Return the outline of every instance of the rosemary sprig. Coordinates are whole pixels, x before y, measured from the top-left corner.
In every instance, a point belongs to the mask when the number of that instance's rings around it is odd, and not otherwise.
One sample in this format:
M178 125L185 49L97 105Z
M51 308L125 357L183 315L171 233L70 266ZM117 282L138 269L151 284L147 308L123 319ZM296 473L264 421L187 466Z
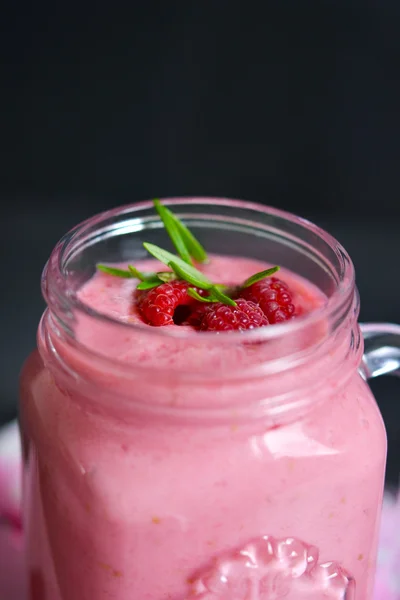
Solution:
M132 278L136 277L129 268L126 270L108 266L103 264L97 264L97 269L107 274L115 276L122 278Z
M156 210L163 222L165 228L170 237L173 244L178 254L185 263L192 264L192 259L204 264L208 260L206 251L192 233L176 215L165 206L161 204L158 199L154 199L153 202Z
M280 270L280 266L276 266L269 269L260 272L253 275L244 282L241 286L242 287L246 288L266 278L271 276L275 273Z
M178 256L160 247L144 241L143 245L149 254L168 267L171 271L149 272L141 272L130 264L126 270L101 264L96 265L98 269L107 274L123 278L135 278L139 280L137 290L148 290L156 287L162 283L168 282L178 279L188 282L192 287L188 288L188 294L195 299L202 302L221 302L228 305L236 306L236 302L224 292L228 290L227 286L214 283L193 265L192 260L204 263L208 260L206 251L186 226L168 208L161 204L159 200L155 198L154 205L177 252ZM272 275L279 270L278 266L253 274L239 288L246 288L263 279ZM195 288L208 291L206 296L201 296Z

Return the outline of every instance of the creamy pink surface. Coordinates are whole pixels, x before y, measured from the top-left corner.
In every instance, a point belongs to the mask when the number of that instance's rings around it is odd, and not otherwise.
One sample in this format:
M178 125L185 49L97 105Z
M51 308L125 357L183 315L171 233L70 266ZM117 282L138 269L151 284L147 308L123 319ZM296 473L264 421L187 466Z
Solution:
M238 344L223 351L208 334L207 352L205 352L204 345L198 341L185 342L176 346L176 352L171 353L171 344L157 336L143 336L137 335L133 338L124 328L119 331L113 328L108 336L105 327L86 326L82 316L79 321L84 325L78 331L79 340L89 347L98 351L106 351L109 357L136 365L140 363L142 367L173 368L183 371L197 367L199 363L212 368L228 364L229 368L242 368L244 364L258 362L266 349L262 348L255 352L254 347ZM142 319L135 306L134 297L137 280L120 278L98 272L91 281L82 288L79 294L80 299L87 305L102 313L126 323L143 325ZM225 257L214 257L209 264L202 266L202 270L211 281L231 285L239 284L253 274L271 266L249 259ZM327 298L315 287L308 284L302 279L282 269L277 275L290 284L296 306L301 307L303 312L308 312L323 305ZM158 262L149 260L136 264L138 269L149 272L166 268ZM182 332L192 333L192 328L174 325L167 328ZM161 331L166 329L151 327L152 331Z
M313 563L310 573L275 588L269 578L270 568L259 550L255 571L263 578L262 591L206 592L208 571L216 579L219 569L226 568L232 579L239 570L234 551L265 535L278 540L294 537L318 564L336 560L356 580L357 588L345 600L371 600L386 450L384 427L369 388L344 355L339 375L331 376L337 348L345 342L336 342L329 353L276 377L250 378L228 386L223 377L192 387L181 383L176 373L198 369L199 364L225 373L260 364L269 354L263 345L239 344L221 349L213 337L199 344L193 338L171 344L165 337L102 324L85 317L77 318L76 339L97 352L132 365L135 384L65 351L75 374L61 377L41 340L40 345L46 368L37 352L27 361L22 378L22 421L27 456L25 486L32 600L184 600L197 597L206 600L304 600L343 599L340 567L334 566L339 576L327 580ZM158 414L135 409L146 404L179 408L218 405L244 405L291 389L299 382L299 396L311 402L302 417L280 423L277 415L273 426L261 420L249 423L236 418L236 412L227 408L225 420L204 423L191 418L159 418ZM82 300L95 309L123 321L139 321L132 307L132 292L136 282L98 274L79 292ZM255 261L219 257L206 268L207 275L220 282L237 283L263 267ZM285 271L281 275L296 291L296 301L309 310L321 305L325 299L313 286ZM213 567L213 560L221 555L222 563ZM165 367L171 376L158 375ZM125 402L128 392L133 402Z

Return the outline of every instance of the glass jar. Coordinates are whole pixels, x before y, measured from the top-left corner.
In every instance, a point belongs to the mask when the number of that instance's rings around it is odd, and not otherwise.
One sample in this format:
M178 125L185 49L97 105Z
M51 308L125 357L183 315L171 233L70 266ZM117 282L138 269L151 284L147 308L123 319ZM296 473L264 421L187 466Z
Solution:
M234 200L198 198L166 201L213 253L256 258L284 266L317 285L329 299L324 307L289 322L247 333L212 336L205 334L143 328L98 313L81 303L76 292L94 275L96 262L134 262L144 257L142 241L165 245L165 233L150 201L105 212L76 227L57 244L43 273L42 286L47 306L38 330L38 349L27 360L21 376L21 426L24 454L24 508L30 600L277 600L372 600L372 596L386 456L386 438L382 418L365 379L398 369L398 327L385 325L364 326L369 351L363 355L363 342L357 322L359 307L352 262L338 242L310 222L278 210ZM164 355L180 358L168 364L133 364L111 358L113 341L153 349L162 345ZM229 357L246 343L263 350L261 361L259 351L239 369L232 367ZM185 363L191 348L204 346L203 361ZM95 347L96 336L109 336L110 355ZM90 341L79 336L81 324L94 335Z

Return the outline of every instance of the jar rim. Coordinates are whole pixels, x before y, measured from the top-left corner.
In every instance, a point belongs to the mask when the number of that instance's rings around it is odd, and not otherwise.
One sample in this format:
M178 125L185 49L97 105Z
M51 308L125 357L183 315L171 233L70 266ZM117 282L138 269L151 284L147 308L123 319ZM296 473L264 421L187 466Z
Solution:
M265 327L244 332L219 333L216 343L230 344L234 345L239 342L266 341L297 333L323 320L334 322L342 317L351 305L355 284L355 275L353 263L345 248L330 234L312 222L289 212L266 205L236 199L205 197L180 197L178 198L163 198L162 202L169 206L216 206L250 210L257 214L267 215L291 222L314 234L334 252L340 266L334 291L323 306L289 321L277 324L273 327ZM79 299L78 294L68 288L66 272L64 268L67 251L73 247L75 239L86 230L94 226L100 227L101 223L111 218L152 208L154 203L150 200L123 205L97 214L81 222L63 236L55 246L43 271L42 278L42 292L51 312L53 308L49 288L56 289L56 296L62 302L63 310L76 311L106 323L153 336L179 339L187 341L209 338L209 332L188 331L165 327L149 327L119 320L92 308Z

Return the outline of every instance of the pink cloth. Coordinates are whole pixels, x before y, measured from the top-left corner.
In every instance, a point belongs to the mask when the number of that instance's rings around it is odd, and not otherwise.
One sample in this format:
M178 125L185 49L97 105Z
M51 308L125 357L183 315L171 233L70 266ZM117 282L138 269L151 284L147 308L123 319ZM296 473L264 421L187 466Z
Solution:
M0 431L0 600L26 600L22 576L23 569L21 548L23 539L20 524L20 508L21 492L20 481L21 459L19 439L17 425L14 423ZM392 496L386 495L383 510L375 596L374 600L400 600L400 494L397 500Z

